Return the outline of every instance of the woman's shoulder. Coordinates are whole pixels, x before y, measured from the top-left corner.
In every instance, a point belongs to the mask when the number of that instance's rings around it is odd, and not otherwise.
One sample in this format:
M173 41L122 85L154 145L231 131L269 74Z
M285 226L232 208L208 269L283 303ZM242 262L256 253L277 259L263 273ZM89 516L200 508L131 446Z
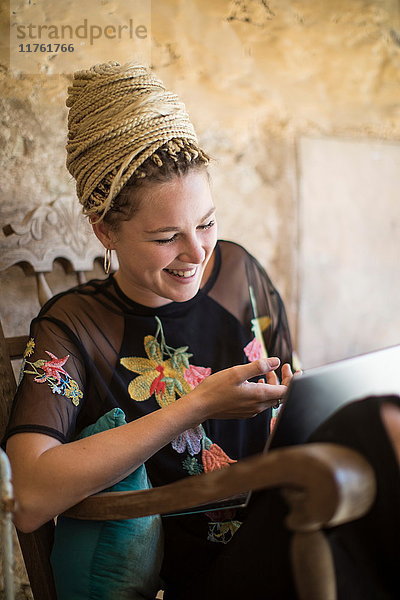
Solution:
M231 277L234 272L236 277L250 285L257 286L261 285L266 286L274 293L276 291L269 275L257 258L252 255L249 251L237 242L226 240L219 240L219 245L221 257L221 266L220 275L226 274Z
M228 240L221 240L218 241L218 245L221 253L221 260L222 264L235 264L237 269L241 264L245 269L251 266L263 271L265 271L258 260L244 247L240 244L236 242Z
M235 252L244 254L248 255L249 254L247 250L241 245L238 243L231 240L222 239L218 239L218 244L220 248L230 252Z
M88 310L96 305L96 310L110 303L113 295L111 291L112 287L111 277L107 279L94 279L61 292L55 295L48 301L44 304L39 313L37 318L52 318L56 319L65 315L72 316Z
M242 259L243 261L250 260L255 260L253 256L240 244L231 240L219 239L218 244L221 254L221 258L228 258L233 257L238 260L238 259Z

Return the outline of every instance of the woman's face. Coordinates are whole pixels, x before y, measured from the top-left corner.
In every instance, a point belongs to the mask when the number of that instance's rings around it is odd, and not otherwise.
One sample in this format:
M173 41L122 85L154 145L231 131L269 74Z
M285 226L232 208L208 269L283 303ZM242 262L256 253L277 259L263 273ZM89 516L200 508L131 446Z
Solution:
M118 283L124 293L133 300L147 306L157 307L172 301L181 302L189 300L196 295L202 282L208 277L211 266L205 271L217 240L217 227L215 217L215 209L206 172L193 172L181 177L177 177L167 182L144 185L141 191L140 208L130 220L121 222L116 232L108 230L106 224L94 225L95 232L104 243L103 235L107 235L109 247L116 250L119 263L119 268L115 276Z

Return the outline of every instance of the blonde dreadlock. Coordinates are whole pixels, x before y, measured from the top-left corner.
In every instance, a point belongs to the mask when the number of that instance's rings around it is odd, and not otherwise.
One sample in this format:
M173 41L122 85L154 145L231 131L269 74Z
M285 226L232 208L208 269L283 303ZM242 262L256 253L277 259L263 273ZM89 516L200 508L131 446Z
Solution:
M147 177L152 180L161 180L170 177L172 172L185 173L192 166L206 165L209 157L199 148L196 135L183 104L175 94L167 91L161 81L146 67L130 63L122 66L117 62L94 65L91 69L75 73L73 85L67 89L69 93L66 103L70 109L68 119L67 168L76 180L77 194L86 215L99 220L118 204L117 200L124 186L131 186Z

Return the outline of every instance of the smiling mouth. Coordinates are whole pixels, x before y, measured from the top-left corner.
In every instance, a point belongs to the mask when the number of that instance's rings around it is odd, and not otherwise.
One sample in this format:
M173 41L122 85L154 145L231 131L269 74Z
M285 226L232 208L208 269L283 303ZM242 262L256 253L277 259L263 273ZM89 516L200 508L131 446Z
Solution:
M183 270L163 269L167 272L172 275L182 278L189 278L194 276L197 270L197 268L193 268L195 269L187 270Z

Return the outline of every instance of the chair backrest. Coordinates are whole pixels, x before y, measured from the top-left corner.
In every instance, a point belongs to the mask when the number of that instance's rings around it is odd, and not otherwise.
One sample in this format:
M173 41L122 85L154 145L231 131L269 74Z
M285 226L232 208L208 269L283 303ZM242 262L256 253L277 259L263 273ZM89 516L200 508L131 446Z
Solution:
M16 265L20 265L26 277L34 278L36 282L37 302L40 307L53 295L45 275L53 270L54 260L60 261L67 273L75 273L75 283L83 283L86 279L86 272L92 271L95 259L101 259L103 251L102 247L91 232L90 228L82 216L77 201L69 197L61 197L54 201L36 208L18 221L5 224L2 228L4 236L0 241L0 271L4 271ZM56 596L51 568L49 559L54 537L54 523L50 521L33 533L27 534L17 532L20 545L30 583L35 600L56 600ZM5 337L0 322L0 440L3 436L8 420L16 387L16 382L12 362L22 359L28 338L28 322L24 335ZM8 313L2 316L2 319L8 318ZM66 287L71 287L70 278Z
M34 532L29 534L18 532L18 537L27 572L35 600L56 600L56 596L49 558L54 536L54 522L49 522ZM0 322L0 437L3 437L8 420L16 387L16 382L10 358L17 359L22 358L28 336L22 336L6 339L3 334L3 330Z

